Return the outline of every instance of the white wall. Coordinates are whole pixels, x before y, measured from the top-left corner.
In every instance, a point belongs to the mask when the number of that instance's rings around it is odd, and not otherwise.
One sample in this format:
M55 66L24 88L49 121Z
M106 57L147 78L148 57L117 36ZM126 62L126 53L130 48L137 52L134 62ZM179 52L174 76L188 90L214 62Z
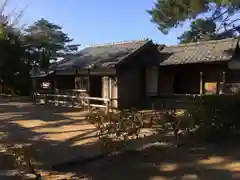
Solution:
M111 102L110 106L115 107L119 106L118 105L118 101L117 103L118 97L118 93L117 82L117 78L113 77L106 76L102 77L102 89L103 87L102 93L102 97L105 98L110 98Z

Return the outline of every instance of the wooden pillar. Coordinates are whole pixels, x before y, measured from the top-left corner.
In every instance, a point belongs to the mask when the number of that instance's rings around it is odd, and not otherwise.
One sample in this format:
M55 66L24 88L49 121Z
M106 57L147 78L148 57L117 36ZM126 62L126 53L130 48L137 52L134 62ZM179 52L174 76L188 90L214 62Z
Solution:
M36 94L34 93L37 93L37 82L36 77L32 77L32 92L31 93L33 102L36 103Z
M88 78L87 87L87 91L88 97L92 96L90 94L90 70L88 67ZM88 104L88 110L90 113L91 102L92 101L88 98L87 100Z
M88 80L87 87L87 91L89 95L87 96L90 96L90 69L88 67Z
M221 92L221 86L222 76L222 72L218 72L220 73L217 75L219 75L217 79L217 88L216 93L218 96Z
M53 89L56 94L57 86L57 80L55 72L53 75Z
M35 65L34 67L33 65L31 74L32 78L31 76L32 86L31 93L33 102L36 103L36 98L35 94L37 91L37 77L36 79L37 69ZM4 87L4 84L1 85Z
M108 97L110 100L109 105L111 105L112 91L112 80L110 76L108 76Z
M52 76L52 82L53 84L52 85L53 93L56 95L60 94L59 93L58 89L57 88L57 82L56 73L54 72ZM57 96L54 96L54 103L55 105L59 105L58 97Z
M223 94L225 93L226 79L226 73L224 70L222 73L222 80L220 93Z
M204 86L205 84L203 72L200 72L200 95L206 94L205 93L204 91L205 87Z
M109 101L106 101L104 102L106 107L105 112L106 115L109 115Z
M36 93L37 89L37 81L36 77L32 77L32 92L33 94Z

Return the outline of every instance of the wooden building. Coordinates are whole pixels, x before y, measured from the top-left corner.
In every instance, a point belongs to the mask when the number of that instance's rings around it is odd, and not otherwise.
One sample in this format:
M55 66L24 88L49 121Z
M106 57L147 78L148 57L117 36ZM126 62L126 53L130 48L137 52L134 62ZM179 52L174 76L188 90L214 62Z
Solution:
M222 40L183 44L174 46L155 45L151 40L132 41L117 43L107 44L96 46L88 47L56 64L51 67L51 73L46 76L52 86L52 90L56 89L80 89L85 91L88 96L109 98L111 106L117 108L143 107L148 104L157 103L161 104L163 99L170 96L183 96L190 95L230 93L237 90L240 80L240 58L239 41L236 39L226 39Z
M223 94L236 92L240 86L240 60L239 39L224 39L222 40L217 40L193 43L182 44L173 46L167 46L160 49L160 56L158 66L153 66L149 72L151 72L151 76L148 81L153 81L150 79L154 79L154 83L152 82L151 91L155 93L154 98L151 98L151 102L155 102L156 104L160 104L165 100L170 101L170 96L172 99L172 103L176 102L178 98L190 97L194 95Z
M40 81L49 81L52 86L52 90L54 93L54 89L79 89L86 92L87 96L95 97L110 98L110 106L116 108L129 108L134 107L142 103L145 93L145 69L147 64L158 54L157 47L151 40L141 40L139 41L131 41L99 45L88 47L73 55L66 58L59 63L55 64L50 68L52 73L44 75L46 77L41 76L37 84L41 84Z

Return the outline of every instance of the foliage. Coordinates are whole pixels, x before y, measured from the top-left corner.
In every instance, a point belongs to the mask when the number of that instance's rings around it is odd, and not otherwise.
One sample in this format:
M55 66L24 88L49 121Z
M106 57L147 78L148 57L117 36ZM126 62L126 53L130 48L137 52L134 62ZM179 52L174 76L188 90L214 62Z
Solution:
M30 84L29 72L30 68L30 67L22 58L24 55L24 48L22 48L22 45L17 36L9 34L8 34L6 39L1 39L0 42L1 47L0 52L0 76L6 86L7 83L11 88L15 89L15 93L28 94L30 89L26 87Z
M197 40L220 39L226 37L238 36L240 31L240 20L238 16L240 8L240 1L236 0L193 0L157 0L152 9L147 12L151 15L152 22L156 23L158 27L161 32L167 34L170 29L178 27L186 23L187 22L191 22L190 29L184 32L182 36L180 36L180 42L199 41Z
M240 104L240 97L237 93L237 95L227 96L228 95L218 96L212 95L200 97L198 100L197 98L195 102L186 112L186 117L190 118L194 125L198 129L194 132L196 136L204 140L211 141L225 140L237 137L239 137L240 124L239 120Z
M29 72L30 68L28 64L23 58L25 53L25 50L22 43L20 39L20 30L15 27L21 16L23 11L18 14L10 21L9 17L4 14L4 10L9 0L5 0L1 8L1 13L0 20L1 18L0 27L0 46L1 44L0 53L0 77L2 90L3 92L6 86L8 91L12 93L18 93L25 95L29 94L30 90L29 85L31 82L29 76Z
M126 148L130 139L136 139L140 137L140 130L143 128L150 128L155 129L155 128L163 134L171 131L175 137L177 146L181 146L182 140L181 136L184 135L195 139L193 140L215 141L228 141L234 138L239 138L240 134L240 123L239 119L240 105L240 94L234 95L211 95L196 97L190 107L184 110L166 110L159 115L159 112L154 112L151 116L144 114L146 113L132 110L125 110L116 114L112 113L108 115L100 112L96 113L91 113L87 118L87 120L94 124L97 128L99 133L98 135L105 148L115 151L122 147Z
M194 128L194 126L193 122L191 118L187 118L186 113L185 111L179 110L180 111L174 110L168 110L164 112L159 122L159 124L163 127L165 132L166 132L170 130L173 132L176 142L176 145L179 147L181 145L181 141L180 137L181 135L186 133L189 132L190 129Z
M108 115L102 112L94 112L90 113L86 120L94 124L98 131L98 136L104 148L114 151L118 150L121 148L129 148L128 143L129 139L138 139L140 136L140 130L143 128L150 128L155 129L164 133L172 131L176 139L176 145L180 147L180 131L186 131L191 128L192 128L193 124L191 123L190 119L185 118L181 118L182 114L175 111L167 111L159 117L155 112L151 116L147 115L143 112L138 112L134 110L124 110L116 114L112 113Z
M31 25L25 29L25 33L23 37L26 44L27 49L31 56L34 62L32 63L39 65L41 69L42 68L48 68L50 64L50 60L57 60L57 58L63 57L67 52L76 51L78 47L78 45L73 44L69 44L74 40L70 38L69 38L67 34L63 32L62 27L56 24L50 22L45 19L41 19L37 21L32 25Z
M21 18L23 14L24 10L20 11L14 18L10 18L4 11L8 3L8 0L5 0L0 8L0 46L1 44L0 53L0 73L1 93L7 93L25 95L29 95L31 91L31 85L30 72L33 67L41 68L45 69L49 67L51 60L55 60L59 58L63 57L68 53L77 50L78 45L72 44L73 39L69 38L67 34L63 32L61 27L44 19L39 20L25 29L17 28L16 24L18 23Z
M93 112L88 116L87 117L87 121L88 121L95 125L98 131L98 136L100 139L105 149L106 148L112 150L117 150L122 146L116 146L115 142L119 142L121 141L123 142L133 138L137 138L139 136L140 130L143 126L142 121L139 115L136 111L126 110L124 110L116 114L112 113L110 113L107 115L101 111L97 112ZM123 145L122 143L123 147L127 147Z
M190 30L186 31L179 37L178 38L180 41L180 43L196 42L202 40L204 41L209 40L217 40L226 38L230 37L234 37L234 34L231 30L229 33L221 34L217 34L216 32L217 27L216 23L210 20L197 19L191 23Z

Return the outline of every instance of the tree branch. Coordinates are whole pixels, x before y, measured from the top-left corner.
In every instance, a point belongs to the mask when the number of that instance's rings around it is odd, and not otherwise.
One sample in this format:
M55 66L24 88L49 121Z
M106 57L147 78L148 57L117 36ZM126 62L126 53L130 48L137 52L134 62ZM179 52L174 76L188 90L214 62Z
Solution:
M229 30L227 30L221 34L219 35L224 35L228 33L230 33L239 29L240 29L240 25L237 26Z
M229 17L229 15L226 15L228 16L224 18L220 24L217 30L216 29L216 33L219 32L220 28L221 30L222 25L224 25L224 24L227 20Z
M208 20L214 21L221 17L230 11L230 9L228 9L216 17L213 16L213 17Z
M240 18L236 19L226 24L228 25L228 26L238 21L240 21Z

